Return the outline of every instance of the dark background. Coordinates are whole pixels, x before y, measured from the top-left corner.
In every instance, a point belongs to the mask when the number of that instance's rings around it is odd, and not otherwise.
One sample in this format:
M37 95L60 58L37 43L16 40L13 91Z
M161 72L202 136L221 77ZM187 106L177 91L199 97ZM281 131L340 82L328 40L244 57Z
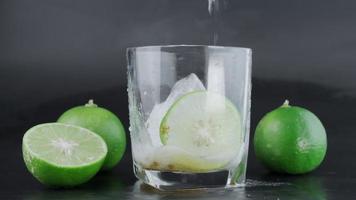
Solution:
M130 199L140 198L163 199L182 197L152 193L144 186L138 186L133 175L129 145L123 160L113 172L100 174L88 184L77 189L61 191L48 189L36 181L26 170L22 160L21 139L27 129L39 123L55 121L62 112L73 106L83 104L90 98L117 114L128 130L128 108L127 101L125 48L133 46L173 44L212 44L214 22L208 12L208 0L202 0L14 0L0 0L0 142L1 148L0 199L95 198L118 197ZM243 191L226 194L225 198L256 199L262 198L273 199L323 199L350 198L356 195L355 150L356 106L356 1L314 0L303 1L267 0L221 0L221 8L218 45L249 47L253 49L253 84L251 137L258 121L265 113L282 104L287 97L292 104L308 108L321 118L328 132L328 150L326 159L315 172L302 176L290 176L271 174L256 161L251 147L247 175L249 179L291 183L293 187L272 186L248 187ZM202 197L194 194L194 198Z

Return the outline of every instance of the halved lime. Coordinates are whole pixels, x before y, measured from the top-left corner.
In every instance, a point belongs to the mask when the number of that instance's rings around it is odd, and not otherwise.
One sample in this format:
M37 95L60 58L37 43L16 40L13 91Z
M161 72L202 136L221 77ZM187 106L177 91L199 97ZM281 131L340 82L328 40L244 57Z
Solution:
M23 145L22 147L24 160L28 169L38 180L44 184L52 186L60 186L65 187L78 185L87 181L99 171L104 161L107 151L107 147L103 139L96 134L86 129L76 126L58 123L49 123L38 125L28 130L23 137Z
M162 143L166 145L178 147L197 156L213 156L221 154L237 155L238 152L242 143L242 132L240 115L233 103L223 96L217 93L202 91L195 91L185 95L176 101L171 107L161 122L160 133Z

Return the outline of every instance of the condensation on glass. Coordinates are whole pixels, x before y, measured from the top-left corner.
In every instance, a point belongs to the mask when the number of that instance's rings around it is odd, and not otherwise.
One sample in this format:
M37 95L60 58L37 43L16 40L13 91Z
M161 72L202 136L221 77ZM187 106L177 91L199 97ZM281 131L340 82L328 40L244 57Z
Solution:
M129 110L130 120L130 131L134 170L136 177L145 183L162 190L190 189L244 186L249 139L251 86L251 49L247 48L233 47L177 45L179 46L151 46L131 48L127 49Z

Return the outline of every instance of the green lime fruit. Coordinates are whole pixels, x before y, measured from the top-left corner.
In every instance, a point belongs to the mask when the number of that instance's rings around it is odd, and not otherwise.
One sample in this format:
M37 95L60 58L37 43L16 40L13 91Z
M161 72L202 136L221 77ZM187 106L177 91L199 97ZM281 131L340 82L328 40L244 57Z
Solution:
M325 157L327 146L327 139L325 129L318 117L306 109L295 106L290 106L288 100L280 107L266 114L257 125L254 138L254 146L256 157L266 166L273 171L291 174L301 174L309 172L313 170L319 166Z
M23 138L22 151L23 149L23 157L28 170L42 183L46 185L60 187L69 187L78 185L86 182L94 176L99 171L103 164L107 153L107 147L103 139L91 131L83 128L71 125L58 123L47 123L45 124L37 125L26 132Z
M126 145L126 139L124 127L118 117L107 109L98 106L94 104L93 100L89 100L87 104L83 106L78 106L70 109L63 113L58 120L58 122L63 123L76 125L90 130L99 135L104 139L107 145L108 149L108 153L105 160L102 170L109 170L113 168L121 159L125 151Z
M166 145L178 147L194 155L203 156L215 156L220 154L237 155L238 152L242 143L242 131L240 114L233 104L228 99L221 95L213 92L199 91L195 91L187 94L178 99L170 108L163 119L160 126L160 135L162 143Z

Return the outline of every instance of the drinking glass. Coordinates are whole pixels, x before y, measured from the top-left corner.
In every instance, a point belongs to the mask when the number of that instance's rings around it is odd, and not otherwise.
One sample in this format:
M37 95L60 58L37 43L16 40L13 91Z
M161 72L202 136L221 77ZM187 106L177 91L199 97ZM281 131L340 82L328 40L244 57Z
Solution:
M161 190L169 190L229 187L243 186L245 179L249 139L251 86L251 49L238 47L207 46L197 45L172 45L168 46L150 46L127 48L128 74L128 88L131 143L135 176L145 183Z

